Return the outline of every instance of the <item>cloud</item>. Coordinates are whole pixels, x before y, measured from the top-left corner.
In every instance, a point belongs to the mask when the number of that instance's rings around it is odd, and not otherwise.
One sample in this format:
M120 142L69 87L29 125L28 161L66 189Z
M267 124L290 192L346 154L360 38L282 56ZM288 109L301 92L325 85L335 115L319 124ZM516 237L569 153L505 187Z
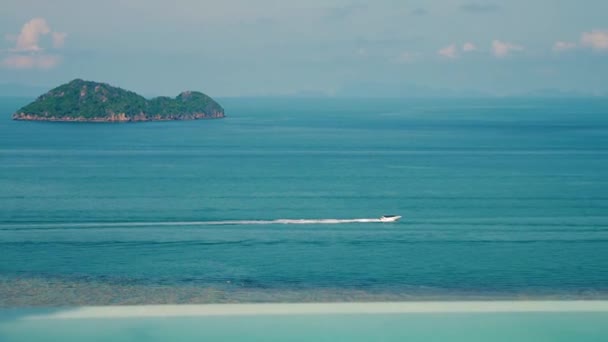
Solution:
M5 35L5 40L16 43L14 47L8 50L8 55L4 57L0 63L1 66L12 69L49 69L58 65L61 60L61 56L44 53L45 49L41 45L41 37L50 34L53 48L58 49L64 46L67 35L66 33L52 31L50 27L44 18L33 18L24 24L19 34L15 35L9 34Z
M59 56L53 55L31 55L13 54L8 56L2 60L2 66L12 69L50 69L58 65L61 59Z
M452 59L460 57L459 56L459 49L464 53L468 53L470 52L477 51L477 46L471 42L467 42L463 44L461 48L457 45L455 44L451 44L439 50L438 50L437 54L443 57Z
M573 42L557 41L553 46L553 51L560 52L571 50L577 48L577 44Z
M457 58L458 54L457 53L457 48L455 44L451 44L451 45L445 47L439 50L438 53L440 56L452 59Z
M520 51L524 50L524 47L512 43L500 41L501 40L494 40L492 43L492 50L495 56L499 58L503 58L507 56L512 52L515 51Z
M498 5L494 4L469 3L468 3L460 6L460 9L467 12L476 13L481 13L494 12L499 10L502 8Z
M562 52L575 49L579 47L585 47L600 51L608 51L608 30L595 30L588 32L582 32L580 40L580 45L575 42L558 41L554 43L553 47L553 51L558 52Z
M608 30L594 30L590 32L584 32L581 37L581 44L584 46L589 47L595 50L600 50L604 51L608 50Z
M51 31L45 19L41 18L34 18L24 24L19 35L17 36L16 45L12 51L20 52L39 51L43 50L39 45L39 40L41 35L45 35L50 33Z
M474 44L470 42L467 42L463 44L462 49L463 52L472 52L477 50L477 48Z

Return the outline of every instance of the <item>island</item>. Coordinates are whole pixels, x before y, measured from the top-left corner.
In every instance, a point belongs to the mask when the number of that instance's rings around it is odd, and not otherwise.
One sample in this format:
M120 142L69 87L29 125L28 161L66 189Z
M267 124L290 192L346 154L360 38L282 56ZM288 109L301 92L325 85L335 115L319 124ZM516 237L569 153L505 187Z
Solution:
M12 117L15 120L77 122L129 122L183 120L215 119L224 117L224 109L210 97L200 92L192 91L186 91L173 98L163 96L149 99L130 91L102 83L77 79L57 87L42 95L33 102L18 110Z

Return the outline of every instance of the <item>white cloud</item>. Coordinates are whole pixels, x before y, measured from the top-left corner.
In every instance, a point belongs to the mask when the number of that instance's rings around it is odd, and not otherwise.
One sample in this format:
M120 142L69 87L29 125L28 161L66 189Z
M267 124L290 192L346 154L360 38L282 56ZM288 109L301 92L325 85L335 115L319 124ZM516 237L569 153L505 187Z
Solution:
M492 50L495 56L499 58L503 58L507 56L512 52L515 51L520 51L524 50L524 47L512 43L500 41L501 40L494 40L492 43Z
M596 50L608 50L608 30L594 30L590 32L584 32L581 37L581 45L589 47Z
M8 50L8 55L4 57L0 63L1 66L12 69L49 69L58 65L61 60L60 56L48 54L43 51L45 50L41 45L41 37L47 35L51 34L52 45L56 50L64 46L67 35L66 33L56 32L52 31L50 27L44 18L34 18L25 23L18 35L9 34L5 35L5 40L16 43L14 47Z
M451 44L441 49L436 53L441 56L447 58L454 59L459 57L460 49L463 53L467 53L477 51L477 46L470 42L466 42L460 47L455 44Z
M54 67L58 65L61 60L59 56L41 54L43 55L29 55L13 54L8 56L2 60L2 66L12 69L49 69Z
M445 47L439 50L438 53L439 55L444 57L453 59L457 57L458 56L457 52L457 48L455 44L451 44L451 45Z
M50 33L51 31L45 19L41 18L34 18L29 21L25 24L23 26L20 33L17 37L16 46L12 51L21 52L37 51L41 51L42 49L39 45L39 40L41 35L45 35Z
M473 43L469 42L465 43L464 43L462 47L462 51L467 52L472 52L477 50L477 48Z
M558 41L554 44L553 49L553 50L557 52L561 52L574 49L577 48L577 44L573 42Z
M35 64L32 56L10 55L1 60L4 67L15 69L25 69L32 68Z

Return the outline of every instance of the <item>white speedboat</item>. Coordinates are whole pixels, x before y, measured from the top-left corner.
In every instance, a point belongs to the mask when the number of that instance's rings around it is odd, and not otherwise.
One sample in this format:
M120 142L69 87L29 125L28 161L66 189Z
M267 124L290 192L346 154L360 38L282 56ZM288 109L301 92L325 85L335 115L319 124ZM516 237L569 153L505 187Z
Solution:
M399 220L402 216L396 215L383 215L385 216L381 216L380 219L381 222L395 222Z

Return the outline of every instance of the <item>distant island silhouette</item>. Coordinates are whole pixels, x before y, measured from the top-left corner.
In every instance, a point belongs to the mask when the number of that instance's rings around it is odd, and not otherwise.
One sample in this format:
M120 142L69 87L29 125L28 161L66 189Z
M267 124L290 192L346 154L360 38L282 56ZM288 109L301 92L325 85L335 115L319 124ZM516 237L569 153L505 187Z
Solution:
M149 99L130 91L102 83L76 79L70 82L57 87L42 95L33 102L18 110L12 117L15 120L77 122L131 122L181 120L215 119L224 117L224 109L212 98L200 92L192 91L186 91L173 98L163 96Z

